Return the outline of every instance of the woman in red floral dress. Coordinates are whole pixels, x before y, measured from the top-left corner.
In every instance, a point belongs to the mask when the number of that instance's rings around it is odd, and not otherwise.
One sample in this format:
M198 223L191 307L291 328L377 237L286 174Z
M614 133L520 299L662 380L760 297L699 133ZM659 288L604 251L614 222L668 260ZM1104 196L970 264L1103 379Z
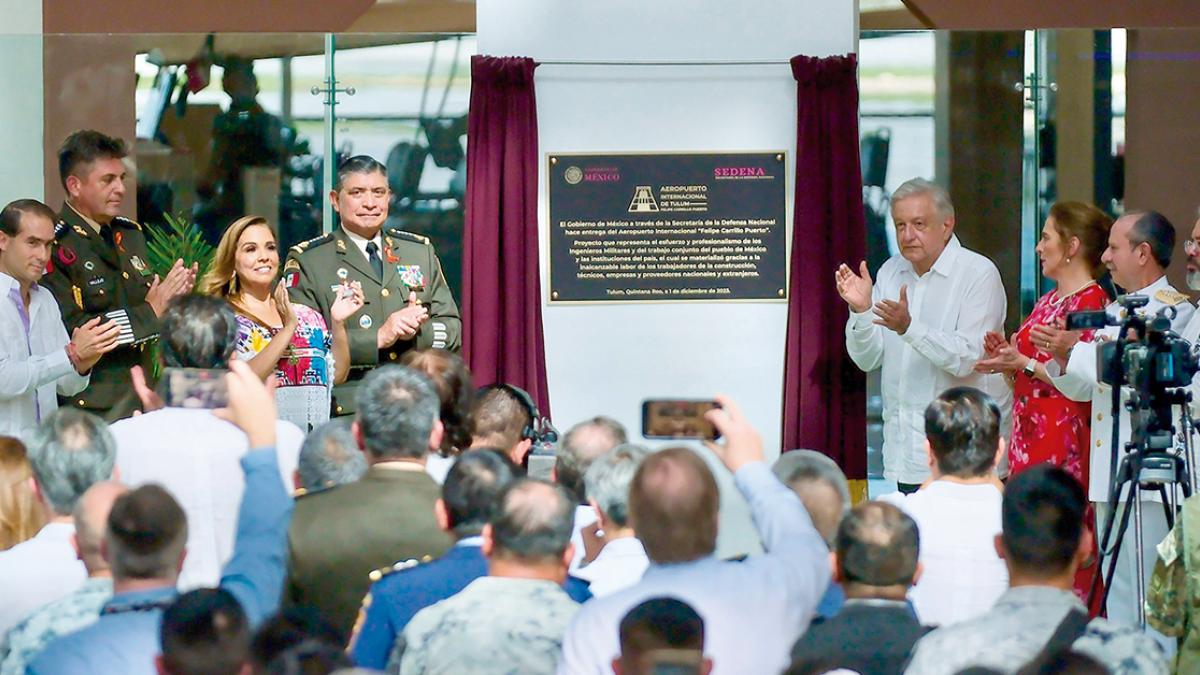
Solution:
M1106 247L1112 220L1095 206L1079 202L1059 202L1052 206L1036 249L1044 276L1054 281L1057 287L1040 298L1018 331L1008 341L992 332L985 339L986 358L978 363L977 369L984 372L1003 372L1014 388L1012 416L1013 424L1008 453L1011 476L1031 466L1048 462L1066 470L1078 479L1086 492L1089 477L1091 401L1072 401L1054 386L1046 372L1045 363L1053 358L1056 345L1047 335L1060 335L1067 313L1103 309L1111 300L1095 280L1105 271L1100 259ZM1086 597L1094 566L1082 568L1076 579L1076 592ZM1080 341L1092 341L1093 331L1084 331L1077 336Z

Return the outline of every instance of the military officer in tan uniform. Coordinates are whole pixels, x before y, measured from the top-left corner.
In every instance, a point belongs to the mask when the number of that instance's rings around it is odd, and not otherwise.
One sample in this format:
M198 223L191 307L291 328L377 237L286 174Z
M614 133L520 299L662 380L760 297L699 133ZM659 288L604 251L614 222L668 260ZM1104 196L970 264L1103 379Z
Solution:
M140 224L118 215L125 196L124 141L90 130L71 133L59 150L60 176L67 194L55 231L56 245L42 282L53 292L69 333L94 317L115 321L122 328L117 347L93 367L90 385L81 393L61 400L62 404L84 408L111 421L130 416L138 404L131 385L130 368L136 365L148 366L148 343L157 336L159 316L173 297L190 292L195 281L196 267L187 268L178 260L165 278L159 279L149 267L145 237Z
M435 251L427 237L386 227L390 196L385 166L367 156L354 156L342 163L338 171L336 188L329 195L342 224L332 233L293 246L284 268L284 280L293 302L312 306L330 320L330 308L343 281L360 281L366 302L363 308L346 320L352 366L347 381L333 389L334 416L355 413L354 394L363 375L378 364L397 361L405 351L415 348L438 348L457 351L461 343L461 320Z

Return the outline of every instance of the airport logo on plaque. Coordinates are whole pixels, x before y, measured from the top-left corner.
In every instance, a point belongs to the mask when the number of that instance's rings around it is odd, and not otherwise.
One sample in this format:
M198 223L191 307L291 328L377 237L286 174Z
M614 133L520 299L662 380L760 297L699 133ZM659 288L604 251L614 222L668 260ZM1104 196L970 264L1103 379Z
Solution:
M579 183L583 180L583 171L577 166L570 166L565 171L564 178L567 183L571 185L575 185Z
M631 213L639 213L658 212L659 208L654 198L651 186L637 186L628 210Z

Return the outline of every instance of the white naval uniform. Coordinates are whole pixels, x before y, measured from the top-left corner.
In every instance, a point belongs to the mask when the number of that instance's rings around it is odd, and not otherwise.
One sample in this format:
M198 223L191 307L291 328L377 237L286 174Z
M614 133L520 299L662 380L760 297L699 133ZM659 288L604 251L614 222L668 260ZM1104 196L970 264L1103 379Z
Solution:
M1096 332L1096 340L1090 343L1078 343L1072 351L1065 371L1060 373L1055 362L1048 363L1047 371L1056 387L1069 398L1078 401L1092 400L1092 408L1088 499L1096 504L1097 538L1102 538L1111 479L1111 458L1114 452L1123 454L1124 445L1129 441L1131 428L1128 411L1123 407L1127 396L1123 394L1120 423L1120 447L1111 448L1112 426L1112 391L1110 385L1098 382L1096 353L1100 341L1116 339L1120 333L1120 326L1109 326ZM1118 566L1108 598L1108 618L1117 623L1134 626L1137 621L1134 581L1136 577L1136 550L1133 526L1131 522L1118 555ZM1197 309L1162 276L1150 285L1129 295L1147 295L1149 303L1137 311L1149 317L1155 316L1163 307L1173 306L1177 313L1171 324L1172 330L1181 332ZM1165 516L1156 493L1143 492L1142 496L1143 546L1142 552L1144 577L1147 585L1157 556L1155 547L1168 533ZM1123 309L1116 301L1106 307L1110 315L1118 316ZM1121 516L1119 509L1114 519L1114 533ZM1149 630L1162 643L1167 639Z

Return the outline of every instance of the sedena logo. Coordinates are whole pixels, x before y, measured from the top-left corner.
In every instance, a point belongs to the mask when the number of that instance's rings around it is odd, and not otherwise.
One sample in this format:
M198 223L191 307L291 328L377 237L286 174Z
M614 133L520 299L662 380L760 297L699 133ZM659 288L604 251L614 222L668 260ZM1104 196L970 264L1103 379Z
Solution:
M725 178L766 178L771 177L766 174L765 170L761 167L716 167L714 170L714 178L720 179Z

